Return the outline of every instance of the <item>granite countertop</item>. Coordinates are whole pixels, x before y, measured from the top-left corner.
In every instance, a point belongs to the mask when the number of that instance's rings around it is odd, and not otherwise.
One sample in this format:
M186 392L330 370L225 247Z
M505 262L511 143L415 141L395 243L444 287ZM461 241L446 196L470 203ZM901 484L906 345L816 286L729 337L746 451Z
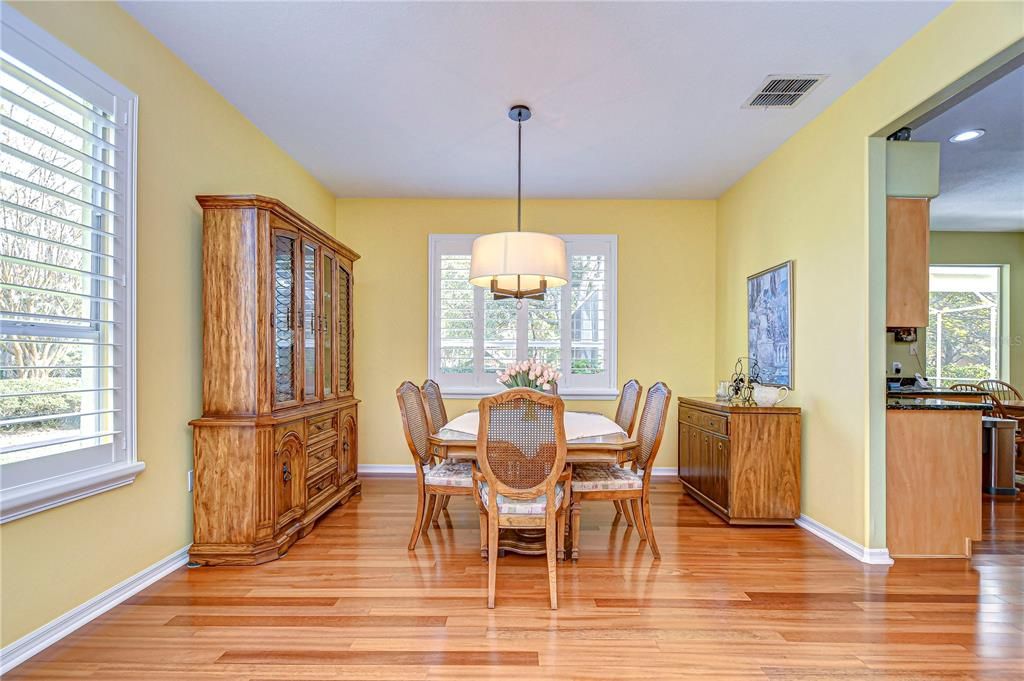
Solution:
M988 410L992 407L987 404L929 398L888 398L887 403L887 409L892 410L977 410L981 411Z
M887 392L887 397L901 397L905 396L924 397L935 397L939 398L950 395L963 395L965 391L953 390L946 388L918 388L910 386L894 390L890 388Z

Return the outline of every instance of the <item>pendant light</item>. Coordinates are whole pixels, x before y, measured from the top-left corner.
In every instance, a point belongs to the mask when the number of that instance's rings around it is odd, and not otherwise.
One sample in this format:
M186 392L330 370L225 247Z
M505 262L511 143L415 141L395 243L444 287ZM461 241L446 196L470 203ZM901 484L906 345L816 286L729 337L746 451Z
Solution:
M568 272L565 241L554 235L522 231L522 123L531 117L530 109L522 104L511 108L508 114L518 127L517 204L517 228L515 232L503 232L484 235L475 239L472 246L470 277L470 284L491 289L495 299L543 300L546 290L567 284Z

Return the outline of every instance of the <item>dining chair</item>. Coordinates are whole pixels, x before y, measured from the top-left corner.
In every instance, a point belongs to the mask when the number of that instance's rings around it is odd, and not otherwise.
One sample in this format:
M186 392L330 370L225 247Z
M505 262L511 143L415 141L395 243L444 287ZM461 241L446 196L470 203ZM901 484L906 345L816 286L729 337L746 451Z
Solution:
M636 379L630 379L622 387L614 419L615 423L624 430L627 436L631 434L635 425L640 399L642 392L642 387ZM625 514L625 519L628 525L632 526L633 522L629 515L629 507L624 507L619 500L612 500L616 511L616 517Z
M663 437L671 399L671 391L665 383L659 382L648 389L635 438L637 442L632 468L628 469L613 465L586 463L576 464L573 468L572 493L572 557L575 561L578 557L581 503L585 500L618 500L623 507L631 503L633 519L642 540L647 541L655 558L660 560L660 552L655 536L650 509L651 478L655 459Z
M980 387L980 383L976 384L958 383L949 386L949 389L960 392L980 392L985 394L982 398L983 403L989 404L995 417L1005 419L1012 418L1007 411L1000 398L994 393Z
M989 393L1001 401L1024 400L1020 392L1012 385L1004 381L992 379L988 379L977 382L978 389Z
M448 423L448 419L440 387L433 379L426 379L420 388L425 407L429 432L434 435ZM437 521L442 511L446 510L450 501L450 496L445 495L435 504L432 522Z
M488 570L488 608L495 608L495 599L499 533L502 528L543 528L545 533L550 607L557 610L557 552L564 551L565 526L570 495L570 470L565 467L566 443L564 424L564 403L560 398L527 388L515 388L480 400L476 464L473 469L474 491L481 513L481 526L486 527Z
M440 497L459 495L472 496L472 468L469 462L435 461L428 444L429 423L423 397L419 387L409 381L405 381L396 390L406 441L412 455L417 478L417 509L414 525L408 546L409 551L414 550L420 535L433 519L435 506Z

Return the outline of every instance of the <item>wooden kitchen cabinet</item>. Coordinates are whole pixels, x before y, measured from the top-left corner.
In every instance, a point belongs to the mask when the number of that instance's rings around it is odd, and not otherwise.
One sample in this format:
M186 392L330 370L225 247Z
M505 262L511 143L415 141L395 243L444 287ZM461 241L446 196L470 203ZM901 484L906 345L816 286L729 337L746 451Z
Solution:
M887 300L886 327L913 327L920 328L928 326L929 280L929 198L904 198L888 197L887 202Z
M767 407L724 405L711 398L680 397L679 402L678 435L678 456L679 476L685 490L697 500L731 524L788 524L798 517L800 506L800 409L793 407Z

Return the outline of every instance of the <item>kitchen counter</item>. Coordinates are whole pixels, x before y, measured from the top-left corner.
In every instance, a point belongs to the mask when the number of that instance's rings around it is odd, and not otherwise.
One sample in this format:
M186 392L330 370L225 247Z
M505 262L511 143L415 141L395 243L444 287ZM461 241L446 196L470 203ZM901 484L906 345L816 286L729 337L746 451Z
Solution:
M932 398L955 397L962 397L966 394L970 395L975 393L959 390L954 390L947 388L919 388L911 386L907 386L899 389L889 389L887 393L887 397L928 397Z
M991 409L991 405L975 402L967 402L954 400L918 397L908 398L897 398L889 397L887 401L886 409L891 410L973 410L983 411Z

